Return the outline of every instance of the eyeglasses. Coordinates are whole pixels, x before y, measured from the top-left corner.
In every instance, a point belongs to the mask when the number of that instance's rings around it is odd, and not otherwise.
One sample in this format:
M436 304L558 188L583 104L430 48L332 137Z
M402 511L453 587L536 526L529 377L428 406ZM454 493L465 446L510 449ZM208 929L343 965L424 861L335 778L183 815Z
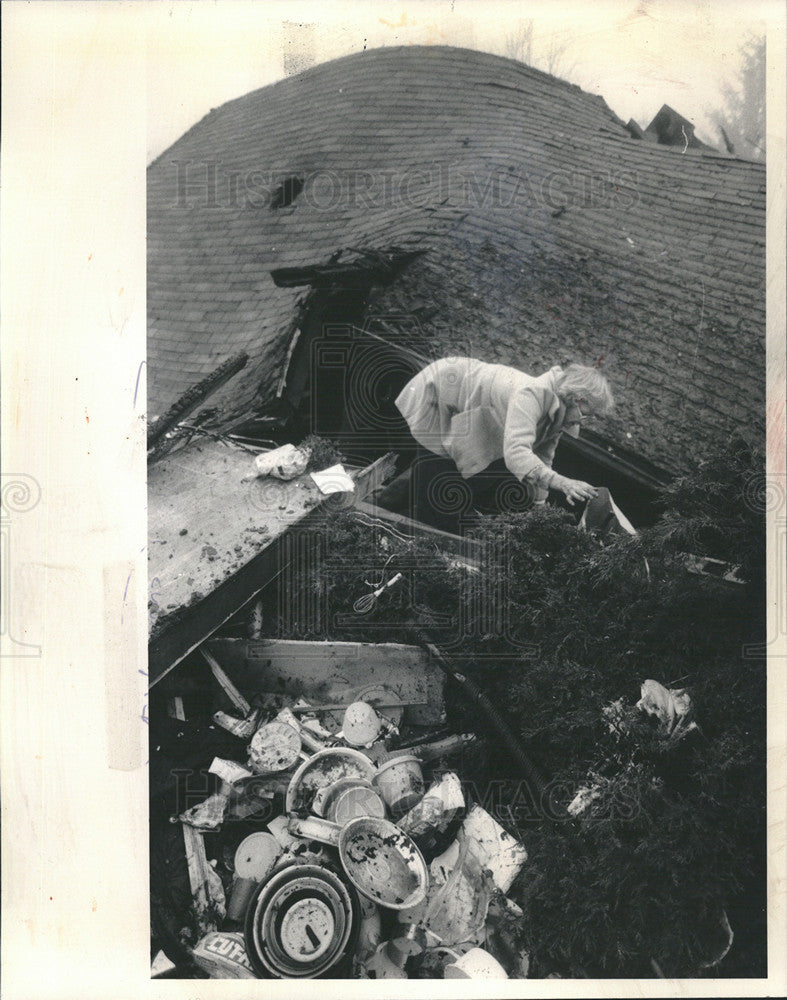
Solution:
M594 413L588 412L586 413L582 411L581 403L584 404L586 402L583 400L575 400L574 404L579 414L580 421L585 422L592 421L595 417Z

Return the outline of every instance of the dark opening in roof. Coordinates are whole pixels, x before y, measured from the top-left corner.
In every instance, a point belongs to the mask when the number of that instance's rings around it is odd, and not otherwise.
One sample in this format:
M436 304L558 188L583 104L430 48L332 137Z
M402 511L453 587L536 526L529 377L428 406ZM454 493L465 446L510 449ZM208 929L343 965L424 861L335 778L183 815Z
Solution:
M304 180L297 176L290 176L283 181L273 193L270 206L272 210L279 209L291 205L302 191L304 186Z

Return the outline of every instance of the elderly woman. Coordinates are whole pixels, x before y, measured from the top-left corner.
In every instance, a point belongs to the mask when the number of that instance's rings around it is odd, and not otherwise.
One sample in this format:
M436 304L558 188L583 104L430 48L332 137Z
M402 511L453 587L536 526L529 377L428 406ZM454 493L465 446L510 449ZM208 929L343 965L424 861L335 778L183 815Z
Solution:
M532 502L544 503L549 489L563 491L570 505L590 499L597 492L592 485L557 474L551 467L558 441L563 433L577 438L581 425L593 417L608 414L614 403L608 383L598 370L572 363L564 369L557 365L537 378L511 367L464 357L448 357L428 365L405 386L395 402L421 450L414 466L415 487L414 517L454 528L455 515L458 474L466 481L464 508L472 506L480 486L488 490L490 470L499 484L506 470L524 486Z

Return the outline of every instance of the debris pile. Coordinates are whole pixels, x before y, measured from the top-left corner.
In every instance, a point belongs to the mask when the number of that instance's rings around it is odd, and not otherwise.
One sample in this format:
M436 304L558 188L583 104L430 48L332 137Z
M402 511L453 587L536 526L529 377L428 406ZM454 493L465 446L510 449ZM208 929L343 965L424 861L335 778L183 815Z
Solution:
M524 847L478 804L468 800L459 773L449 765L475 737L407 726L404 705L392 690L378 684L361 700L312 706L301 696L280 708L251 706L244 720L217 711L213 722L244 742L246 763L215 757L209 769L218 790L169 820L182 826L189 872L194 933L182 935L194 963L210 978L519 978L527 975L529 961L516 937L523 911L506 895L528 857Z

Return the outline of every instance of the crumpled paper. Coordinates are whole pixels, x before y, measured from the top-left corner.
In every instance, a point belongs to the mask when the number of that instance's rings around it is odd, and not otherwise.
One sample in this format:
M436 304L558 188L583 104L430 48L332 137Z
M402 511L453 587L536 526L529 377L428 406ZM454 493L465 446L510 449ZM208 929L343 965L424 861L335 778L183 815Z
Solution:
M218 829L221 825L224 819L228 801L227 795L219 793L209 796L206 800L180 814L179 818L181 822L189 825L200 831L210 831Z
M312 479L323 494L328 495L338 492L352 492L355 488L354 483L341 464L337 464L319 472L314 472L310 474Z
M273 450L257 455L255 459L255 466L259 476L273 476L282 480L291 480L304 473L308 464L310 453L308 449L302 449L290 444L285 444Z
M212 866L208 863L205 851L204 841L201 833L184 824L182 829L192 897L192 904L198 927L203 935L217 930L219 923L226 915L226 899L221 879Z

